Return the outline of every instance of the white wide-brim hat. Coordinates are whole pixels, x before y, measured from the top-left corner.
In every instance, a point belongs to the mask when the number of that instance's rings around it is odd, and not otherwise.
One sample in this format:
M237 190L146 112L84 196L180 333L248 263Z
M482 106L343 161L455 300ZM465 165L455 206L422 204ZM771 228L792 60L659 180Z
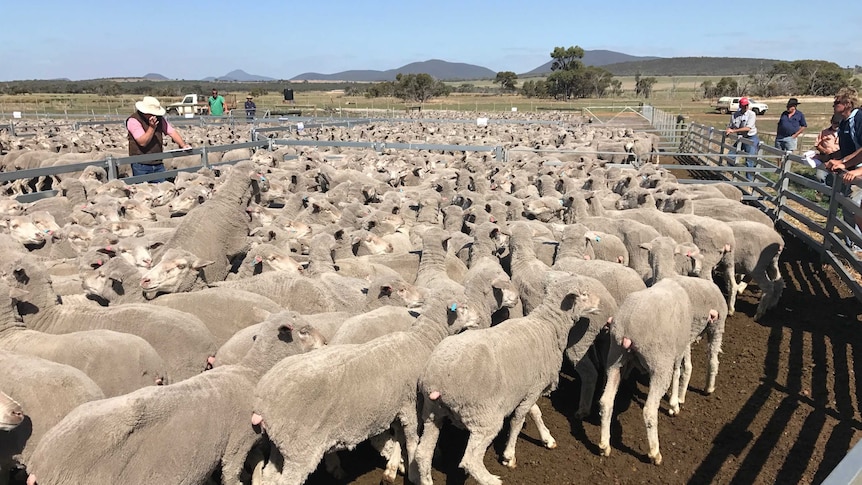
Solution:
M157 116L165 116L166 110L161 106L159 101L154 97L149 96L145 96L142 101L136 102L135 106L137 110L145 114L149 114Z

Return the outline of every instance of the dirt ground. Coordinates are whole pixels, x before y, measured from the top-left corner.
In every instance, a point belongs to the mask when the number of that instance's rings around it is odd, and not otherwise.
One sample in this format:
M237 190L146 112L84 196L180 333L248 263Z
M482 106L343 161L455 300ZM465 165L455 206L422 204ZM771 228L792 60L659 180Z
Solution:
M694 346L694 370L687 399L679 416L669 417L665 400L658 419L663 465L652 466L646 457L648 446L641 412L647 390L646 381L635 374L621 385L612 426L612 455L606 458L598 455L599 419L596 411L584 422L572 418L579 394L579 382L573 370L564 367L558 390L539 401L546 422L559 446L553 450L544 449L529 418L519 440L517 449L518 467L511 471L499 463L506 427L485 455L486 466L507 484L580 484L585 483L650 484L806 484L822 482L862 435L862 387L856 384L857 354L862 352L862 307L831 269L823 269L816 254L788 235L787 247L782 255L782 270L787 286L779 303L760 323L752 321L758 290L747 290L737 303L737 314L728 319L716 391L712 396L705 396L706 341ZM443 429L434 464L434 483L453 485L476 484L457 466L466 444L466 433L451 426ZM380 483L384 462L369 446L340 454L349 478L341 483L368 485ZM306 483L313 485L336 484L321 468ZM400 475L395 483L409 483Z

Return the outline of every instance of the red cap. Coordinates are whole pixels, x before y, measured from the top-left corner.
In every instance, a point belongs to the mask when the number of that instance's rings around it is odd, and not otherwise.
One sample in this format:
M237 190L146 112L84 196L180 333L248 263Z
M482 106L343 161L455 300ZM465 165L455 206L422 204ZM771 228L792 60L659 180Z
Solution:
M741 106L745 106L749 105L749 99L746 97L742 97L739 101L739 105Z

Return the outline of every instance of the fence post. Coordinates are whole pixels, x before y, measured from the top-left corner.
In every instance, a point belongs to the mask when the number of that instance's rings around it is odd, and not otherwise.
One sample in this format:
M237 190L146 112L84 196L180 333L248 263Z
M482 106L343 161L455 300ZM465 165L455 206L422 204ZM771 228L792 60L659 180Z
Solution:
M789 188L789 178L787 175L791 170L792 162L788 157L788 152L785 152L784 156L782 157L780 166L781 168L777 185L777 191L775 217L775 221L783 220L783 206L786 204L787 198L786 194Z
M823 247L824 255L832 249L831 239L835 225L835 221L838 216L837 214L839 205L837 197L840 193L839 187L841 187L843 182L839 178L838 176L834 176L832 182L830 203L829 205L823 243Z
M205 145L202 149L201 154L201 163L202 167L207 167L209 166L208 161L207 148Z
M505 157L505 154L502 146L495 146L495 159L499 162L503 162Z
M118 177L118 169L116 161L112 155L108 154L106 158L107 166L107 174L108 180L116 180Z

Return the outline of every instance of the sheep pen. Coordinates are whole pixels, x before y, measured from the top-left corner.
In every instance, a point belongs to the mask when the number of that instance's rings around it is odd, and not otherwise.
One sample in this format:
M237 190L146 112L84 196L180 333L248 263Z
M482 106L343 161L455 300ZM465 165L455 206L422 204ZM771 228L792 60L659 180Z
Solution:
M564 362L558 389L538 401L544 421L557 442L557 449L545 449L534 425L528 421L519 436L517 469L509 469L499 462L509 428L504 427L488 449L483 463L506 484L633 483L821 483L862 436L862 391L855 378L855 349L862 349L862 338L856 325L862 323L859 301L830 266L823 266L819 256L790 234L782 233L786 244L778 262L786 285L781 300L756 323L753 319L761 291L751 289L738 296L735 314L727 319L718 385L710 397L704 392L707 366L706 340L694 345L692 355L695 368L682 414L669 417L666 397L660 406L658 424L664 456L661 467L649 464L647 443L643 436L642 411L648 388L644 375L635 372L621 383L612 420L611 456L601 457L598 448L600 428L597 405L583 421L575 418L581 383L570 363ZM425 124L422 132L400 131L379 123L376 135L369 127L340 132L319 132L320 141L347 134L342 140L363 141L382 139L478 145L489 132ZM435 483L476 485L458 465L467 441L466 432L448 425L442 429L431 471ZM263 201L280 201L285 210L296 208L291 219L311 225L320 221L304 219L316 200L290 199L289 195L304 192L322 180L307 181L298 161L278 161L291 185L273 183ZM336 483L377 484L387 463L365 442L351 452L338 452L346 477ZM567 144L567 135L556 127L536 129L527 134L495 128L493 143L534 148ZM426 174L427 166L412 172L401 169L388 171L383 185L370 182L350 189L384 207L399 184ZM485 205L496 220L505 221L507 208L517 207L513 197L464 207L464 227L483 222L475 217L488 215L475 208ZM441 177L436 188L443 197L434 205L453 203L472 186L488 185L488 179L457 183ZM500 187L521 182L510 172L522 162L485 159L483 169L497 165L500 171L491 175L490 185ZM348 159L349 155L312 150L294 150L307 163ZM367 163L414 163L406 150L399 160L394 149L381 154ZM322 463L305 483L312 485L334 484ZM405 190L404 205L424 206L427 201L408 199L415 195ZM378 230L386 224L403 223L394 212L387 221L366 229ZM544 186L541 199L564 200L543 193L566 188ZM601 375L593 402L600 396L605 381ZM278 232L265 224L258 234ZM410 483L400 473L394 483ZM195 132L195 136L203 145L204 135ZM297 231L295 227L278 227L284 231ZM441 160L452 155L438 153ZM11 482L20 485L20 475Z

